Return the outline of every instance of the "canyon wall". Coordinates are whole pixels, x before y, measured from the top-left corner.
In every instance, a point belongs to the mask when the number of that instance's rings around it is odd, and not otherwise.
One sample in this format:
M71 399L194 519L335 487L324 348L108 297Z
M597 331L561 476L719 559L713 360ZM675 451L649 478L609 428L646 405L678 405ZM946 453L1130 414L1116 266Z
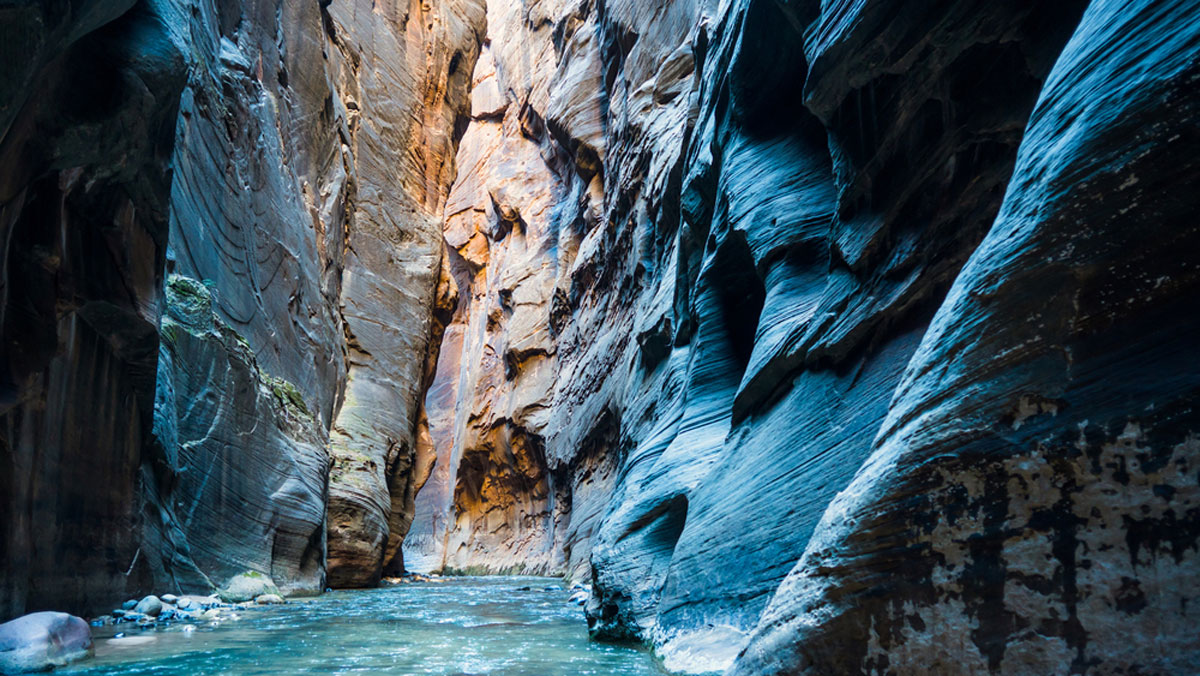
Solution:
M167 248L173 135L186 64L184 47L168 27L158 3L79 1L55 3L19 2L0 6L0 244L3 248L0 279L0 415L0 619L35 609L93 607L149 583L149 570L139 565L143 450L149 442L154 406L162 273Z
M1200 669L1200 649L1191 631L1197 572L1197 301L1200 2L1189 0L923 3L755 0L450 0L22 2L0 6L0 158L0 417L0 617L43 608L91 611L144 591L210 591L245 570L268 574L289 594L372 584L403 569L558 574L593 585L585 613L593 637L651 643L672 669L736 674L1182 672Z
M243 571L267 573L288 593L317 593L328 585L363 586L377 581L385 565L403 566L398 554L415 490L411 469L441 257L440 223L484 19L481 2L422 3L143 0L139 3L25 2L0 9L6 71L2 91L4 404L2 512L4 528L2 616L46 608L93 611L146 591L212 591Z
M488 3L488 40L475 72L472 108L443 225L448 257L441 301L453 310L426 405L433 470L419 497L405 558L421 568L474 572L556 572L594 584L586 614L594 637L647 641L675 668L743 673L852 673L895 670L1051 673L1094 667L1170 672L1190 667L1200 652L1185 630L1196 538L1190 529L1191 400L1197 375L1189 354L1196 225L1190 222L1194 143L1196 3L921 4L672 1ZM1106 634L1128 620L1146 641L1172 646L1168 653L1136 654Z

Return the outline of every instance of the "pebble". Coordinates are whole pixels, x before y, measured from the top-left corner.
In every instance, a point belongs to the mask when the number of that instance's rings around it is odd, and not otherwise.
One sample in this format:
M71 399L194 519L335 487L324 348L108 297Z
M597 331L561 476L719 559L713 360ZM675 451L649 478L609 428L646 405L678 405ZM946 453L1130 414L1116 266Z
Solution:
M192 600L188 598L181 598L176 602L177 608L182 610L186 610L191 609L194 604Z
M123 618L127 613L127 611L122 609L116 609L111 612L112 617L119 619Z
M568 601L573 604L582 606L586 604L590 596L587 592L581 591L574 593Z
M179 602L179 597L173 594L163 594L160 598L164 603L175 604Z
M255 599L255 603L259 605L273 605L286 603L285 601L281 596L274 594L264 594L259 596Z
M134 599L130 599L122 604L122 610L130 611L134 609L138 605L138 601Z

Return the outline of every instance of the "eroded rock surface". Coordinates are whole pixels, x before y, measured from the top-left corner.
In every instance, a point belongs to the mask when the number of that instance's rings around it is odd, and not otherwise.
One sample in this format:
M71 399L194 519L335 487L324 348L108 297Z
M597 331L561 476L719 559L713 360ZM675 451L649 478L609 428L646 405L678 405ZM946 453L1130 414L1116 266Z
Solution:
M346 206L345 259L341 309L346 339L347 383L331 429L332 469L329 506L329 582L336 587L376 585L385 567L394 572L404 569L399 547L408 529L415 492L416 429L426 376L426 354L434 327L433 307L442 256L440 235L441 213L451 183L460 116L465 118L471 71L478 53L484 18L482 0L453 0L435 3L403 1L391 3L333 3L327 8L326 26L331 38L332 75L346 113L343 147L355 196Z
M849 487L832 502L798 564L781 587L733 673L746 675L919 670L950 673L1188 673L1200 666L1200 649L1191 630L1196 577L1197 423L1195 409L1200 378L1186 356L1195 348L1198 224L1195 192L1180 193L1173 187L1200 179L1194 123L1200 104L1192 88L1200 76L1195 57L1200 30L1178 30L1180 17L1197 15L1195 3L1122 3L1093 1L1046 83L1021 145L1012 182L996 222L955 282L905 373L870 456Z
M0 99L4 237L2 462L3 576L0 617L39 607L100 610L129 595L162 590L209 593L245 571L271 577L285 593L316 592L328 585L371 585L385 563L402 568L398 554L416 487L411 467L441 260L440 223L484 15L480 3L297 3L272 0L206 3L147 0L141 3L25 2L0 9L4 70Z
M184 48L171 34L160 4L125 2L19 2L0 9L0 312L0 620L43 609L82 609L116 601L150 580L140 554L141 465L153 415L159 303L167 238L173 131L185 74Z
M1101 400L1104 378L1125 378L1117 341L1089 343L1097 363L1071 417L1063 414L1072 371L1040 372L1037 386L1019 372L1034 339L1075 365L1073 317L1153 304L1155 329L1129 315L1165 369L1136 382L1159 382L1173 363L1182 389L1195 374L1182 351L1190 269L1155 246L1191 251L1192 226L1169 218L1194 207L1169 187L1195 183L1190 164L1161 148L1185 148L1195 98L1186 54L1196 39L1194 2L1106 10L1103 3L909 5L749 1L719 3L540 3L535 7L489 2L488 44L475 69L471 124L464 136L444 226L455 309L426 402L433 465L405 555L425 567L477 571L552 571L591 578L595 588L587 609L594 636L648 640L679 669L724 669L749 642L736 673L844 673L927 669L1055 673L1090 664L1172 671L1176 657L1134 662L1063 624L1080 592L1075 561L1052 565L1024 545L1046 537L1051 558L1067 556L1065 528L1093 529L1112 558L1148 556L1163 540L1104 521L1185 519L1188 492L1156 474L1188 458L1190 428L1180 427L1154 451L1136 411L1175 404L1174 386ZM1147 513L1142 499L1093 498L1104 516L1050 517L1051 496L1015 485L1053 485L1062 496L1105 481L1042 450L1012 465L967 434L979 416L1007 426L990 443L1034 448L1045 433L1076 443L1082 421L1098 425L1094 456L1126 436L1155 467L1141 484L1167 486ZM1163 590L1149 613L1166 627L1183 627L1187 610L1164 610L1177 593L1105 564L1095 579ZM1035 246L1016 235L1061 211L1060 227ZM1129 184L1119 192L1078 162L1097 162ZM1159 284L1154 297L1130 278L1099 279L1123 267ZM1142 218L1160 218L1160 235L1104 234L1109 227L1142 231ZM1101 27L1162 45L1159 51L1109 40ZM1094 309L1029 296L1075 298L1080 287L1096 297ZM1040 610L1005 595L1022 586L1038 589ZM946 643L939 622L951 622L975 648ZM984 526L984 502L1010 511ZM1191 570L1189 534L1174 564ZM941 513L959 525L930 532ZM1119 603L1114 592L1097 592L1096 603ZM953 658L978 649L981 661Z

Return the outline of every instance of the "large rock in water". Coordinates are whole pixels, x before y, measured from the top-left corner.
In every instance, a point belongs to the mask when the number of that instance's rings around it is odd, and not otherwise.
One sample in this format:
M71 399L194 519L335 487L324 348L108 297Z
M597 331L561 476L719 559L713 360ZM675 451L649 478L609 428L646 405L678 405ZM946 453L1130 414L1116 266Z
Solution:
M90 628L86 622L80 618L59 612L38 612L18 618L0 625L0 674L17 674L44 671L90 656L93 648Z

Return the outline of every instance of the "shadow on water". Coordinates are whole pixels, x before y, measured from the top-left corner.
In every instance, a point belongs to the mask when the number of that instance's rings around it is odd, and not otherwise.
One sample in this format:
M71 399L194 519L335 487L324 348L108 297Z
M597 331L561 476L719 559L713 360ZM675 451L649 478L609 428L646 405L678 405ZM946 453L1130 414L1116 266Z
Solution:
M339 591L285 605L239 611L237 620L199 624L191 631L180 625L141 632L126 629L124 638L111 638L126 626L97 629L96 658L59 672L73 676L237 674L371 674L465 676L660 676L664 673L648 651L634 647L589 642L581 608L567 603L570 593L556 580L537 578L450 578L372 590Z

